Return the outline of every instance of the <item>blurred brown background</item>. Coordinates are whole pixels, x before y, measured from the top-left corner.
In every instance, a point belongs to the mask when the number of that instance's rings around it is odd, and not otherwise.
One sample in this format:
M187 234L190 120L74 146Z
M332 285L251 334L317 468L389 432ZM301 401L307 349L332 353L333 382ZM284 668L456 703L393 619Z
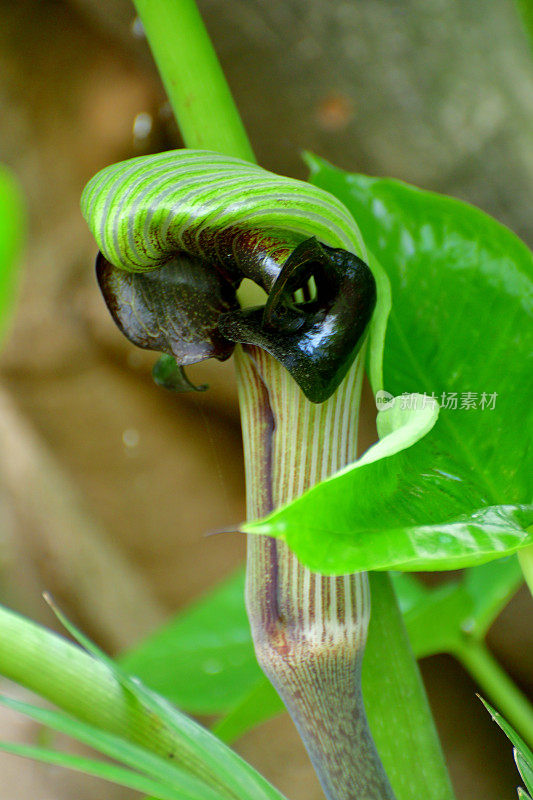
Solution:
M172 396L155 387L149 373L155 356L134 350L115 329L99 297L92 270L95 247L79 212L79 196L86 181L102 166L133 155L179 146L179 137L129 0L0 0L0 160L11 166L23 185L29 209L29 237L20 302L7 346L0 358L0 600L53 627L40 593L49 589L69 615L110 651L119 651L231 570L243 556L243 540L237 536L204 537L204 533L233 525L244 517L240 430L231 365L204 364L190 374L212 385L205 395ZM261 164L276 171L304 177L299 151L309 148L344 168L400 178L473 201L531 241L533 169L533 59L512 0L200 0L201 7ZM518 780L509 749L474 696L475 687L455 662L444 657L428 659L422 666L460 800L512 800ZM290 721L283 716L244 738L237 747L293 800L318 800L322 796ZM9 757L0 756L0 800L91 800L129 798L132 793ZM491 648L523 688L533 690L531 604L524 590L510 604L490 634ZM33 725L0 711L0 738L33 737Z

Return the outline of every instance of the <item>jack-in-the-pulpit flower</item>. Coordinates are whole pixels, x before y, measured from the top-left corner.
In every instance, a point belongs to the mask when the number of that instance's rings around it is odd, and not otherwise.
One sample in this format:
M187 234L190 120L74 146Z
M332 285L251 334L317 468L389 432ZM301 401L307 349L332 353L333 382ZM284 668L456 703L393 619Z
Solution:
M246 469L248 517L257 519L285 503L356 458L358 410L367 331L376 303L376 281L366 262L366 251L354 219L338 199L311 185L275 175L249 163L208 152L185 150L138 158L105 169L93 178L83 194L82 208L101 250L97 262L98 281L117 326L137 345L166 353L153 375L159 383L177 388L191 388L181 368L210 357L227 359L239 342L237 367ZM328 577L309 571L281 541L253 535L248 542L246 602L258 661L284 701L302 736L327 797L336 800L393 800L393 794L370 735L361 694L361 670L370 610L367 574ZM238 285L247 277L266 291L264 306L241 309L237 297Z
M258 345L280 361L312 402L323 402L337 389L361 347L376 301L375 277L360 256L365 254L356 226L342 205L326 192L302 182L276 176L254 165L202 151L177 151L130 160L103 170L90 181L82 197L82 210L101 248L97 261L97 279L109 309L120 330L136 345L172 355L181 367L212 357L223 360L231 356L236 342ZM240 309L236 293L244 277L263 287L268 296L263 307Z

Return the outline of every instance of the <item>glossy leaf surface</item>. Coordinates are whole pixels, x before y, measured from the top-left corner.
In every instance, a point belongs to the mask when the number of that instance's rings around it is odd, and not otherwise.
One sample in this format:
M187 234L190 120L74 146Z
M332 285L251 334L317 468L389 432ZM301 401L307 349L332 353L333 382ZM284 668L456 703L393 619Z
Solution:
M241 527L246 533L264 534L283 538L294 552L312 569L326 573L353 572L364 570L407 570L455 569L483 563L496 557L508 555L533 541L533 533L525 530L533 521L533 512L526 506L515 505L482 507L469 514L462 513L464 508L474 508L479 499L472 488L440 468L438 450L428 451L426 436L436 422L435 404L428 402L418 409L402 408L397 399L394 405L379 412L377 422L381 440L367 451L358 461L314 487L292 503L273 512L263 520L246 523ZM426 470L421 474L421 463L427 463Z
M329 190L345 202L364 232L365 241L389 276L392 293L392 305L384 352L384 387L394 395L406 392L434 393L441 406L440 420L432 438L445 453L454 474L471 481L489 504L530 502L532 496L531 453L524 435L532 423L531 404L528 395L533 383L533 357L530 334L533 309L533 255L524 243L508 229L478 209L458 200L421 190L400 182L347 174L313 158L311 164L313 181ZM453 408L453 393L457 394L457 409Z
M368 246L390 277L393 306L384 349L384 387L393 394L418 393L436 397L443 407L432 433L401 453L330 479L258 524L247 525L244 529L283 537L302 560L315 570L340 573L363 569L444 569L475 564L510 553L531 541L525 529L531 522L531 461L528 445L532 417L530 398L532 368L529 332L531 324L533 263L531 253L514 234L477 209L452 199L428 193L398 182L345 174L310 156L314 181L343 200L359 223Z

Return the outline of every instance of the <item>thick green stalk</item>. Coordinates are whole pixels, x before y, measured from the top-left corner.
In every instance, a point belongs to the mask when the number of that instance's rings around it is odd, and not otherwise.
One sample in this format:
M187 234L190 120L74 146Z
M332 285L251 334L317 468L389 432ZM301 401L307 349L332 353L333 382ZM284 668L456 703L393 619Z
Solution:
M363 664L363 692L371 730L386 771L399 799L410 800L423 797L428 800L451 800L453 794L440 745L418 667L416 663L388 573L369 573L372 605L368 639Z
M193 148L211 150L250 161L254 161L254 155L217 57L194 0L133 0L142 22L155 60L186 145Z
M465 638L460 647L456 648L454 654L467 670L475 678L485 696L496 706L499 711L524 739L529 746L533 748L533 710L527 699L509 677L492 655L484 643L473 639Z
M533 4L532 0L514 0L523 25L524 30L528 38L528 43L533 50Z
M379 749L399 800L413 800L414 796L429 800L453 800L453 795L416 663L406 638L394 595L378 580L373 578L372 601L374 607L369 648L365 661L379 665L374 671L366 670L367 709L371 727L375 734ZM166 88L186 145L193 148L201 147L253 161L251 148L241 125L229 90L222 87L225 81L197 11L192 0L134 0ZM402 668L398 676L387 666L392 657L390 646L395 646L394 664L401 662ZM378 641L372 630L386 630L385 639ZM212 84L217 87L216 109L212 102ZM257 492L268 492L268 486L266 482Z

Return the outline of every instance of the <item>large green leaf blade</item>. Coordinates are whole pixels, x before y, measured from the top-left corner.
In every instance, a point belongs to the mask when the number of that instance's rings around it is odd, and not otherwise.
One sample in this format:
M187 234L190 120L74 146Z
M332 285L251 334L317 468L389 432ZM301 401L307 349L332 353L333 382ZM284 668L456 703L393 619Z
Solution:
M255 658L244 602L244 572L240 571L202 598L189 609L179 614L121 658L121 663L124 668L184 710L198 714L216 714L226 712L238 705L261 678L262 674Z
M533 533L525 530L533 521L532 507L515 505L475 507L480 500L475 489L439 468L439 451L426 445L437 416L435 403L427 402L418 407L408 403L404 409L398 402L379 412L377 423L382 439L353 464L314 487L291 503L275 511L263 520L248 522L241 527L246 532L283 538L304 563L314 570L329 574L367 570L406 570L455 569L480 564L499 556L505 556L532 542ZM471 513L462 513L465 506Z
M363 231L365 242L384 267L391 282L392 306L384 353L385 388L395 395L407 392L434 393L442 406L438 429L432 438L444 452L451 473L475 486L488 505L530 502L532 496L530 451L527 436L532 424L530 393L533 373L530 325L533 308L533 255L516 235L480 210L455 199L427 192L397 181L347 174L311 157L312 181L333 193L347 205ZM460 408L474 398L463 397L467 392L477 393L477 408ZM452 394L457 393L458 409L447 408ZM480 408L482 393L486 393L485 408ZM496 394L493 407L489 398Z
M528 339L533 308L533 255L515 235L479 210L455 200L416 189L399 182L346 174L310 156L314 182L341 198L357 219L369 248L388 273L392 291L392 306L384 353L384 387L394 395L431 396L442 402L439 420L429 434L400 451L333 477L261 522L245 526L246 531L283 537L304 563L317 571L336 573L365 569L446 569L474 565L512 553L530 543L532 475L528 433L532 419L530 399L532 350Z

